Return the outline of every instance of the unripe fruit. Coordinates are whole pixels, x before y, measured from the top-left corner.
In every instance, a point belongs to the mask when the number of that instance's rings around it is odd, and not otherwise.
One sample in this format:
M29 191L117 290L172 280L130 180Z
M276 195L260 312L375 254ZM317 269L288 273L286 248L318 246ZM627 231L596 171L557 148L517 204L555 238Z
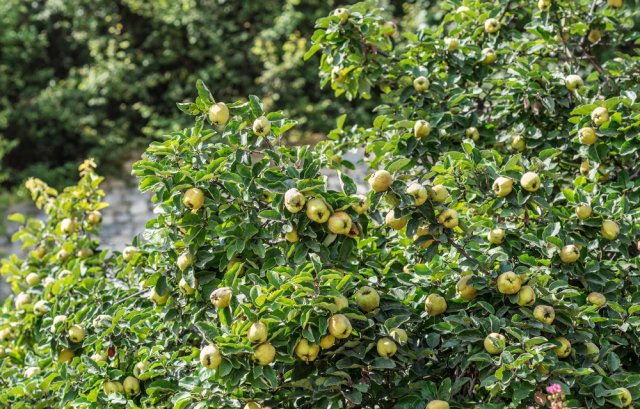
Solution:
M336 339L333 335L329 334L324 336L323 336L320 341L320 347L323 349L329 349L333 347L335 345Z
M506 343L506 338L504 335L497 333L491 333L486 336L483 343L485 349L489 354L496 355L500 354L504 350L504 346L502 345Z
M504 197L511 193L513 184L513 180L509 178L500 176L496 179L492 185L492 189L498 197Z
M591 342L587 342L585 343L586 353L588 356L599 355L600 350L599 349L597 345Z
M74 220L70 218L66 218L61 221L61 229L64 233L68 234L72 234L76 229L76 225L75 220Z
M352 209L358 214L363 214L367 212L369 208L367 197L363 195L355 195L351 197L358 198L358 202L352 203Z
M349 15L349 13L348 9L344 8L339 8L334 10L333 15L339 17L339 22L342 26L348 22Z
M87 215L87 219L88 223L92 225L96 225L100 223L102 219L102 214L98 211L92 211Z
M429 193L429 196L430 200L437 202L443 202L449 197L449 193L445 186L441 184L437 184L432 187Z
M306 203L306 214L308 218L315 222L319 223L323 223L327 222L331 215L330 211L325 201L321 198L313 198Z
M387 190L392 185L393 179L391 175L388 171L384 170L378 170L370 177L369 182L371 188L376 192L383 192Z
M67 320L67 316L65 315L58 315L54 317L53 322L53 326L56 327L57 325L65 323Z
M285 206L289 212L294 213L301 211L304 207L306 200L304 194L297 189L293 188L288 190L285 194L284 198L284 202Z
M328 228L332 233L337 234L341 234L346 235L350 232L352 225L352 220L350 216L346 213L342 211L337 211L328 218L327 224Z
M194 260L194 256L187 252L185 252L180 255L177 260L176 263L181 272L185 270L193 264Z
M564 337L559 337L555 339L555 342L559 343L560 345L553 349L556 353L559 358L565 358L569 356L571 352L572 347L570 341Z
M582 220L588 219L591 215L592 213L592 209L590 205L584 203L579 205L576 208L576 214L579 219Z
M417 206L424 204L427 200L429 195L427 189L419 183L414 182L410 184L407 188L406 193L414 198L415 204Z
M368 286L363 286L356 292L355 296L356 302L360 309L365 312L370 312L374 310L379 307L380 301L380 297L376 290Z
M123 393L124 389L123 385L119 382L115 381L108 381L103 384L103 390L105 394L110 395L108 394L119 393Z
M521 287L521 280L519 276L513 272L509 271L501 274L498 278L497 283L498 291L503 294L510 295L515 294L519 292Z
M590 145L594 144L597 140L597 135L595 129L590 127L584 127L579 130L578 134L580 142L586 145Z
M204 203L205 199L204 193L201 189L197 188L190 188L184 193L182 201L185 206L191 210L196 211L200 209Z
M512 141L511 147L516 151L519 152L523 152L526 148L526 139L521 135L517 135L519 136L514 137Z
M450 407L448 403L448 402L440 400L432 400L427 404L426 409L449 409Z
M597 107L592 111L591 115L591 119L593 123L597 126L599 126L605 123L609 120L609 114L607 108L603 107Z
M26 278L25 280L28 286L31 287L38 285L40 282L40 276L36 273L29 273Z
M605 296L603 294L596 292L591 292L587 297L587 301L590 303L595 305L599 307L603 307L607 304L607 300Z
M73 351L67 348L63 348L59 353L58 358L58 362L61 363L68 363L72 361L75 355Z
M212 105L209 109L208 113L208 117L211 123L217 126L224 125L229 119L230 115L229 110L225 103L221 102Z
M331 72L331 79L333 83L340 84L346 81L348 77L346 72L343 67L339 66L334 66Z
M397 346L395 342L389 338L385 337L378 340L376 347L378 354L382 357L391 358L397 351Z
M296 229L292 230L292 231L285 233L285 239L289 242L294 243L299 241L299 237Z
M538 8L542 11L546 11L551 7L552 1L550 0L539 0L538 3Z
M187 281L182 277L179 282L179 287L182 291L184 293L187 295L193 295L195 292L195 288L199 287L198 286L198 280L194 278L194 287L191 287Z
M580 167L580 173L585 176L589 173L589 170L590 168L588 160L584 159L586 160L582 160Z
M246 404L245 405L243 409L263 409L262 406L255 402L251 401Z
M580 252L576 245L570 244L572 245L566 245L562 247L560 254L560 258L562 262L567 263L573 263L577 261L580 255Z
M127 262L131 261L138 253L139 252L138 248L131 246L126 246L122 253L123 260Z
M79 259L85 259L92 256L93 254L93 250L89 248L83 248L79 250L76 255Z
M533 314L535 319L545 324L551 324L555 319L555 310L550 306L543 305L539 305L534 308Z
M608 6L612 8L621 8L623 5L623 0L608 0Z
M436 316L441 314L445 312L447 308L447 304L445 298L437 294L430 294L427 298L425 302L425 309L429 316Z
M474 277L471 275L466 275L461 278L456 285L457 292L461 299L468 301L474 299L477 295L477 290L472 284L468 284L468 281Z
M31 304L31 299L29 294L25 293L19 293L16 297L14 301L15 309L19 311L21 311L25 310L29 308Z
M151 293L150 298L152 301L158 305L165 305L169 297L169 293L161 294L158 293L155 288L154 288Z
M85 333L84 328L78 325L72 325L68 332L69 340L74 343L79 343L83 341L85 337Z
M275 347L268 342L265 342L256 346L254 349L254 358L260 365L264 366L268 365L274 361L276 353Z
M139 380L132 376L127 376L129 377L126 377L123 383L123 387L124 391L127 396L135 396L139 394L140 394L140 385Z
M225 308L229 306L232 298L233 292L232 288L228 287L223 287L217 289L211 293L210 298L211 303L218 308Z
M601 38L602 37L601 32L599 29L591 29L589 33L587 39L592 43L597 43Z
M518 293L518 299L517 303L521 306L530 306L535 303L536 297L534 289L530 285L521 286L521 287Z
M443 225L446 228L454 228L458 226L459 222L458 215L456 211L452 209L447 209L440 214L438 218L439 223Z
M430 123L424 120L419 120L415 122L414 127L414 136L418 139L422 138L429 135L431 131L431 127Z
M349 320L345 315L341 314L334 314L329 320L327 324L329 333L337 339L345 339L349 337L352 331L352 325Z
M490 18L485 21L484 26L485 32L489 33L493 33L497 32L500 28L500 21L494 18Z
M473 140L474 141L478 141L480 136L479 133L478 129L475 127L470 127L466 129L465 133L466 137Z
M482 51L482 58L481 63L484 65L488 65L492 64L496 61L497 57L496 53L495 52L492 48L484 48Z
M555 41L559 43L566 42L568 42L570 38L570 35L567 29L565 28L563 28L560 33L556 34L554 37Z
M613 240L616 239L620 232L620 227L615 221L611 220L604 220L601 227L601 233L603 237L609 240Z
M41 259L45 256L46 252L46 250L44 246L38 246L32 253L32 255L36 258L40 260Z
M258 136L264 136L268 134L270 132L271 128L271 123L266 117L262 116L256 119L253 124L253 132Z
M294 352L298 358L308 363L314 361L317 357L321 348L318 345L309 343L305 338L301 338L298 342L294 350Z
M13 327L10 327L0 330L0 341L9 341L15 338L16 334L16 329Z
M60 262L65 262L69 258L70 254L67 250L63 249L60 249L56 255L56 259Z
M488 239L490 243L495 244L501 244L504 240L505 235L505 231L504 230L500 228L496 228L489 231L488 235Z
M394 210L390 210L385 217L385 223L390 227L396 230L400 230L406 226L409 220L405 217L395 218L395 214Z
M236 265L239 265L238 269L235 273L239 276L241 276L244 274L245 268L244 264L241 259L237 256L236 256L228 262L225 268L226 272L230 272L233 268L234 269Z
M424 225L419 227L413 237L413 241L417 241L420 237L427 236L431 237L431 239L427 240L424 241L420 243L420 247L424 248L428 248L429 247L433 244L434 240L432 236L431 235L430 228L428 225Z
M395 35L397 31L397 27L395 23L391 21L388 21L384 23L382 27L385 31L383 34L388 37L391 37Z
M220 351L218 347L214 345L207 345L201 350L199 359L200 359L201 364L207 368L211 369L215 369L219 366L222 361L222 357Z
M616 389L618 395L621 401L623 407L628 407L632 405L633 401L631 394L629 390L623 387L620 387Z
M134 367L133 371L133 375L138 379L143 380L142 378L146 378L149 376L143 375L147 370L148 370L150 366L149 362L143 361L145 362L138 362Z
M407 332L403 329L399 328L394 328L390 333L391 338L402 345L406 344L408 340L408 336Z
M335 301L336 311L340 311L345 308L349 308L349 302L347 298L342 295L340 296L335 297Z
M429 86L430 86L430 82L426 77L422 76L415 78L413 82L414 89L419 93L423 93L428 90Z
M255 322L250 326L247 337L250 342L257 343L262 343L266 341L268 336L268 330L265 324L261 322Z
M459 40L456 38L445 38L444 43L445 41L445 47L447 51L451 52L457 50L459 47Z
M523 188L527 191L531 192L535 192L539 189L541 185L540 178L536 173L532 172L526 172L521 178L520 183Z
M565 79L565 84L566 88L570 91L574 91L578 89L583 87L584 85L583 81L581 77L577 75L568 75Z
M39 300L33 307L34 314L37 316L43 316L46 312L50 311L46 301L44 300Z

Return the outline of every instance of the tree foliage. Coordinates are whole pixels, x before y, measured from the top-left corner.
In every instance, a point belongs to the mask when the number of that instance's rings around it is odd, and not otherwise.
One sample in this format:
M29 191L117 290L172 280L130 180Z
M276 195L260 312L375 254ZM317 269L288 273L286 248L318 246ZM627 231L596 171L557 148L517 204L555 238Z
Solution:
M315 148L286 146L282 136L296 124L281 113L267 111L258 97L227 104L217 101L202 81L197 81L197 99L178 107L193 118L194 125L151 144L134 169L142 191L152 191L156 217L148 222L144 234L121 254L100 250L95 237L101 194L92 162L83 164L80 184L59 193L38 181L28 183L35 200L49 215L45 221L12 218L23 225L17 235L31 251L25 259L13 256L2 263L17 296L5 303L1 321L3 383L0 403L14 407L144 407L197 408L213 407L390 408L443 407L515 408L546 405L545 386L559 383L566 407L629 407L640 397L639 240L638 102L637 9L631 3L558 1L535 4L514 0L498 4L441 2L439 28L404 33L390 24L373 2L360 3L319 20L306 58L320 52L321 80L341 97L381 99L373 124L348 125L350 118L342 116L327 140ZM371 168L367 196L360 196L342 154L361 147ZM341 191L327 189L326 173L335 173L341 182Z

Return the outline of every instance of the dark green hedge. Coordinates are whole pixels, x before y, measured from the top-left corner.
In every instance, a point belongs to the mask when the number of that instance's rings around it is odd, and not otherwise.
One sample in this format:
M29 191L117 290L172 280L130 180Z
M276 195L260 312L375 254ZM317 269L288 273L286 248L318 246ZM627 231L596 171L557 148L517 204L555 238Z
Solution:
M114 170L130 155L167 131L185 126L184 117L175 107L175 101L187 100L197 77L205 80L221 99L230 100L253 93L267 96L266 103L273 110L288 107L287 114L305 123L306 135L328 131L335 124L330 118L343 111L364 112L363 108L330 101L317 84L317 62L304 63L301 58L308 47L306 40L313 31L314 22L336 6L332 0L264 0L248 1L200 0L85 0L43 1L3 0L0 4L0 154L2 158L2 183L6 188L17 185L28 176L37 176L56 186L64 184L75 172L76 162L93 155L105 171Z

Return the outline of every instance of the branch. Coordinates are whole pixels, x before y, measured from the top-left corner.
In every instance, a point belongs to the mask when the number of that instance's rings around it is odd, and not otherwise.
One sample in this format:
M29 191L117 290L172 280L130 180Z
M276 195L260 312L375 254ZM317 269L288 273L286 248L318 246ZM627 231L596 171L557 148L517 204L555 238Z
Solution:
M149 291L149 289L144 289L130 295L118 301L118 303L122 303L130 299L141 295Z
M587 42L588 37L589 33L591 30L591 25L592 21L591 19L598 5L599 0L594 0L590 9L587 19L589 19L589 23L588 28L580 43L581 47L585 48L584 47Z
M469 260L475 262L480 268L481 263L479 260L472 256L461 246L457 243L450 239L449 243L461 254L466 258Z
M512 2L512 0L508 0L505 6L498 19L501 23L504 18L510 7Z

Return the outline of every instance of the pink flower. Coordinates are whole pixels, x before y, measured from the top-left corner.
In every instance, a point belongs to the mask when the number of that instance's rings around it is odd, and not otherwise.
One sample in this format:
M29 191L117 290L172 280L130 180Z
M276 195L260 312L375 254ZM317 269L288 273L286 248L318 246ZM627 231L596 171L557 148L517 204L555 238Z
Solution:
M528 406L528 408L526 409L535 409L534 406Z
M546 389L549 394L558 394L562 393L562 389L560 385L556 383L549 386Z

